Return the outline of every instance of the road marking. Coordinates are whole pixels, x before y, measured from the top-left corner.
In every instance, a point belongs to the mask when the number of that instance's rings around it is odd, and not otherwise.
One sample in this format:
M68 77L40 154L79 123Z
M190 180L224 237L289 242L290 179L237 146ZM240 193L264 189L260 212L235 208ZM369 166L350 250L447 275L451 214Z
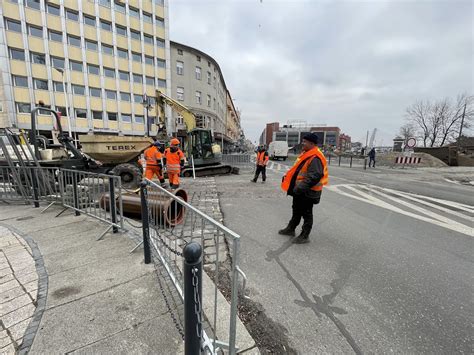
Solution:
M367 188L367 185L347 184L341 184L325 187L329 190L351 198L396 212L400 214L404 215L436 225L464 234L469 236L474 237L474 228L465 225L410 203L398 198L390 196L374 189L372 191L379 195L391 200L399 204L404 205L425 215L424 216L408 211L404 210L356 188ZM349 193L341 190L341 187L343 187L355 193L356 194Z

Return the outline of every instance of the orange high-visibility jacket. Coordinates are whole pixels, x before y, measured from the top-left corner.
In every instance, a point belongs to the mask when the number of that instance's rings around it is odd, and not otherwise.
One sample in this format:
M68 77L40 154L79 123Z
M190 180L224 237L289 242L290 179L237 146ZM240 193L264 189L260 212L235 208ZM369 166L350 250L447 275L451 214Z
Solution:
M311 190L318 191L322 191L324 185L327 185L329 179L328 176L327 162L323 154L318 147L314 148L301 154L298 158L294 165L287 173L284 177L280 187L285 191L288 191L293 177L296 172L301 164L304 164L299 171L295 182L295 186L301 181L305 179L307 174L308 168L314 158L316 157L320 159L323 166L324 174L318 183L311 188Z
M185 157L183 152L179 149L175 152L171 152L170 147L165 150L164 156L166 160L166 164L168 173L179 173L180 171L180 165L185 163L184 162Z
M269 160L269 157L267 152L265 151L261 151L263 152L257 152L257 165L264 166L266 166Z
M163 156L162 154L156 146L151 146L153 147L150 147L144 151L144 157L146 164L147 168L149 166L161 166L161 160Z

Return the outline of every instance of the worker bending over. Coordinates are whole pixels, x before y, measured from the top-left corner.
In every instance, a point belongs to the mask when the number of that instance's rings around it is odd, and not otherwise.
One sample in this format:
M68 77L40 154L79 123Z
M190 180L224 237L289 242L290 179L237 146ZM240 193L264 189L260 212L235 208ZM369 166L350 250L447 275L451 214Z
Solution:
M256 169L254 178L250 181L256 183L260 174L261 172L262 174L262 182L263 184L266 180L266 165L268 164L269 158L268 153L266 150L264 145L260 145L258 148L257 152L256 163Z
M165 150L164 154L164 158L167 170L170 187L171 189L175 189L179 187L180 183L180 173L182 168L184 167L185 159L184 153L179 149L180 142L177 138L173 138L170 142L170 147Z
M151 181L156 175L162 185L165 183L163 172L163 155L164 147L158 140L153 143L152 147L147 148L144 152L145 170L145 177ZM142 167L142 161L140 158L139 163Z

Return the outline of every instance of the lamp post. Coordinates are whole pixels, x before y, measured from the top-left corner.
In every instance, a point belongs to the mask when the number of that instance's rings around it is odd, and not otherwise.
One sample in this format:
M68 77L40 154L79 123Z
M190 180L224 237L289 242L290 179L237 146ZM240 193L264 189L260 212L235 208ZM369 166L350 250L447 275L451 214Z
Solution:
M65 98L66 112L68 124L68 133L70 138L72 139L71 119L70 117L69 110L68 96L67 95L65 82L64 73L64 69L60 68L53 67L56 71L60 72L62 77L63 90Z
M146 129L146 133L149 138L150 135L150 126L148 116L148 110L152 108L154 106L152 106L148 97L145 93L143 97L143 103L145 110L145 119Z

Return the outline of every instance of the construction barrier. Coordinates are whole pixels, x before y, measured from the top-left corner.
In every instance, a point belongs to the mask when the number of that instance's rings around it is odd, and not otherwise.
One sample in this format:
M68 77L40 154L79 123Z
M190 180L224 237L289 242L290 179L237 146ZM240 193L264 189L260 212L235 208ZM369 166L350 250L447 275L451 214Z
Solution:
M420 164L421 162L421 157L413 157L403 156L399 156L395 158L395 164Z

